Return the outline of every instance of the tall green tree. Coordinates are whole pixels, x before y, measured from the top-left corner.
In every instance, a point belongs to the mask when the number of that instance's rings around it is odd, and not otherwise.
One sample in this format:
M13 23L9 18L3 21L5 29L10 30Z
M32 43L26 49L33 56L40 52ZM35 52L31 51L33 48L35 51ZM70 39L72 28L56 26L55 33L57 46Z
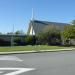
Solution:
M63 36L65 39L74 38L75 38L75 26L73 25L69 25L71 26L66 26L64 27Z
M68 25L64 27L64 32L63 30L62 35L65 41L65 44L70 44L68 45L72 44L70 42L71 39L75 39L75 22L74 24L75 21L73 21L71 25Z

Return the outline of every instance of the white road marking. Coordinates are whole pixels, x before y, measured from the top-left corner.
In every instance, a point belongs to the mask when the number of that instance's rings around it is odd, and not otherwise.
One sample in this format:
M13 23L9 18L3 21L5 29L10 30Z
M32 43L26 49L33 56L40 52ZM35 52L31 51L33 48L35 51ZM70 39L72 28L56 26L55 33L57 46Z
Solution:
M16 61L24 61L19 58L15 56L2 56L1 58L0 56L0 60L5 60Z
M15 75L23 73L28 71L35 70L34 68L0 68L1 71L6 70L12 70L10 71L15 70L17 71L5 74L3 75ZM2 71L2 73L3 73L3 72Z

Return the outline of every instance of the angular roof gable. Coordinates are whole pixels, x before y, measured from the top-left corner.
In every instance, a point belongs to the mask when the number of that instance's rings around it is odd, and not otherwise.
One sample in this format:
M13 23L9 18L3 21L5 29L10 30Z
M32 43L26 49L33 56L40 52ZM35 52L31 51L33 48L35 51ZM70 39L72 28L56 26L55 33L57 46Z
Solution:
M69 25L71 24L64 23L52 22L45 21L33 20L35 21L30 21L28 31L29 34L31 26L33 26L33 27L35 34L37 34L42 31L45 30L46 27L51 29L51 25L53 29L55 27L57 29L62 31L64 28L64 26Z
M35 20L32 22L37 23L39 23L47 25L53 24L56 25L70 25L68 23L64 23L54 22L43 21Z

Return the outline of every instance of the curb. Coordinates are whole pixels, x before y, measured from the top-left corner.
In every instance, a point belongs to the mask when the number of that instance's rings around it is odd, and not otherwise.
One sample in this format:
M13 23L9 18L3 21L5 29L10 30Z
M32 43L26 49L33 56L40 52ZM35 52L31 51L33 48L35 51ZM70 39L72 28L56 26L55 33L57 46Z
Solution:
M74 51L75 49L75 48L68 48L64 49L57 49L45 50L39 50L27 51L19 51L7 52L0 52L0 55L4 55L13 54L21 54L32 53L36 53L49 52L54 52L67 51Z

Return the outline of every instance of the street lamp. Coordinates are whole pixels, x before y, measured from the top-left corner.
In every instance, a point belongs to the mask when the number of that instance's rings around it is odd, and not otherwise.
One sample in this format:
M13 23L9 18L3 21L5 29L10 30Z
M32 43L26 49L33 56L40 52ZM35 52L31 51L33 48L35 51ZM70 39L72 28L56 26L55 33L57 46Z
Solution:
M14 46L14 24L13 27L11 37L11 47Z

